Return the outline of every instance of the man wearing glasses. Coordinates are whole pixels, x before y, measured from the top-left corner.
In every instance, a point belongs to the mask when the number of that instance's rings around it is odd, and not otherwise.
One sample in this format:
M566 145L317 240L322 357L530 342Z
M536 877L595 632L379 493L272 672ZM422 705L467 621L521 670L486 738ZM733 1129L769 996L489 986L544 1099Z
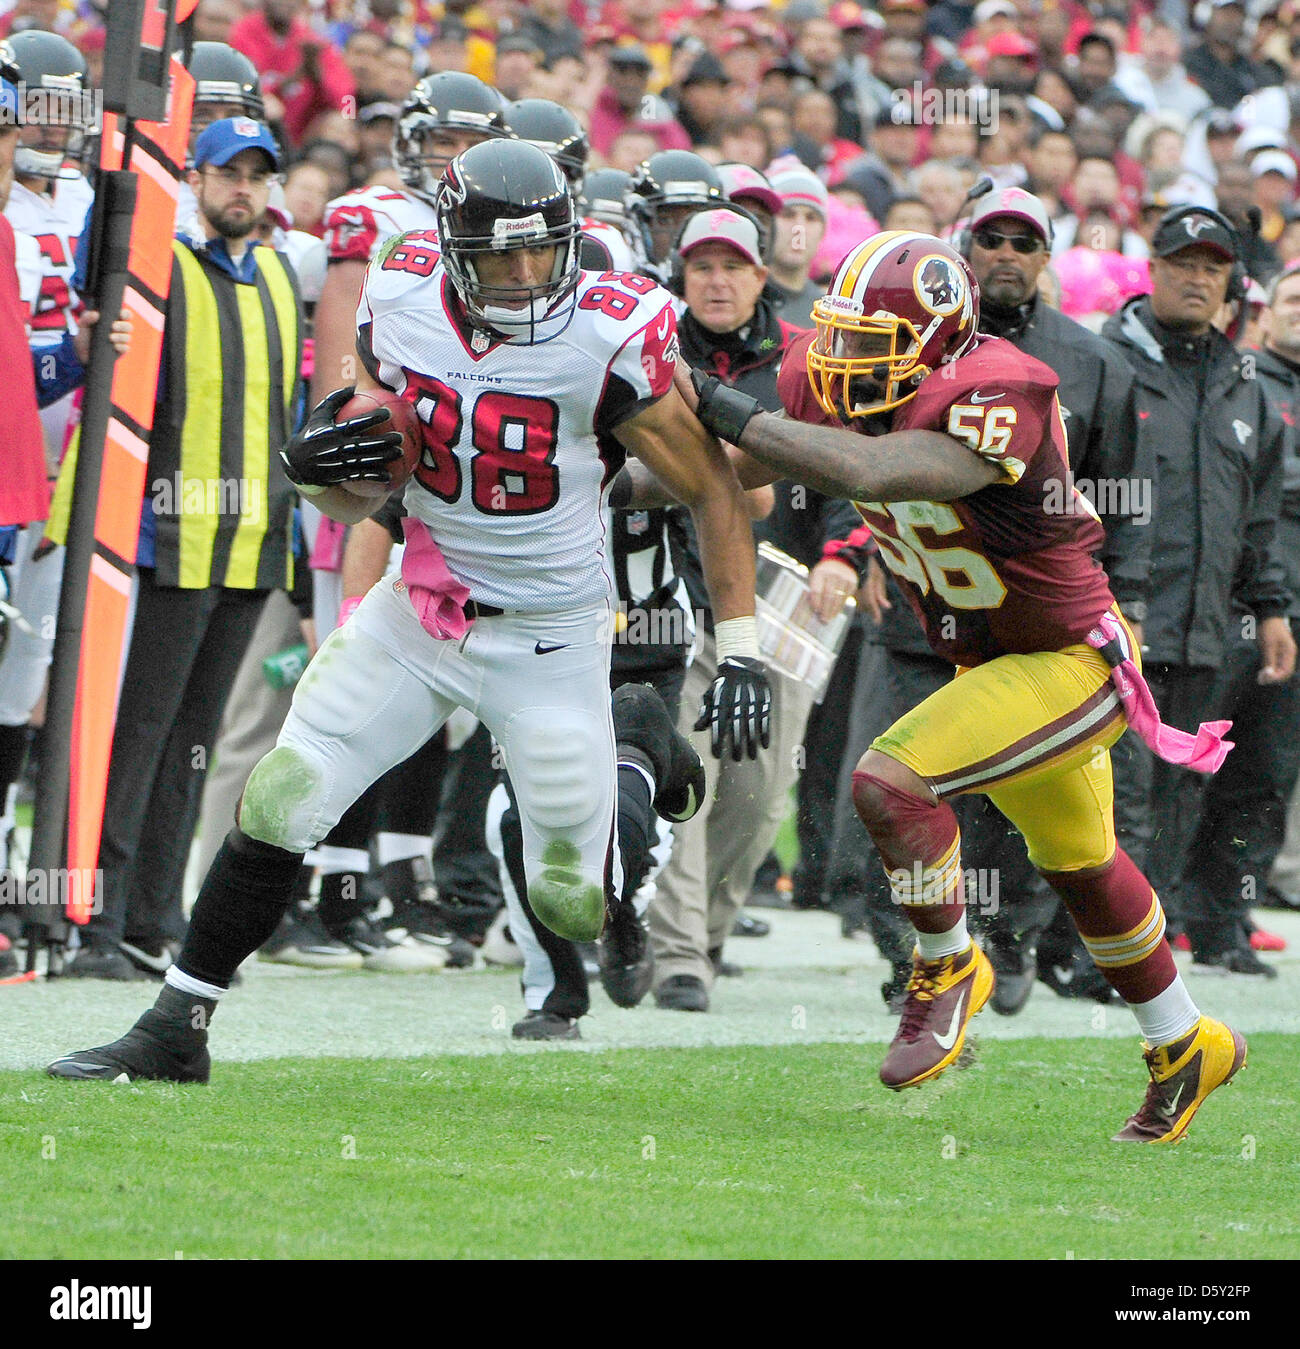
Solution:
M137 555L138 589L130 649L122 685L109 771L96 907L68 974L113 980L163 975L184 932L181 897L184 863L195 826L206 766L235 675L268 593L291 584L291 517L294 495L278 452L295 427L302 317L297 281L284 256L256 244L255 227L265 213L280 154L266 125L245 116L214 121L198 136L190 179L199 212L173 244L173 268Z

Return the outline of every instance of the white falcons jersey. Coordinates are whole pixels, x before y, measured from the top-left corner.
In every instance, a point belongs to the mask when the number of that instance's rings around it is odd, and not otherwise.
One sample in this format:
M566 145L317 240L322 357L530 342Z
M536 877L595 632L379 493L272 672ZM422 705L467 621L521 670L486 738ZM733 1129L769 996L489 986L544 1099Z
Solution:
M4 213L15 230L34 239L43 258L41 286L30 323L32 345L57 344L65 334L77 332L75 316L81 304L71 286L77 242L87 224L87 214L93 201L93 191L84 177L54 180L52 195L38 193L15 181Z
M412 231L437 232L437 219L434 207L418 197L386 187L370 186L351 191L327 203L324 216L324 237L330 261L369 261L392 236Z
M478 602L520 612L553 612L610 600L613 591L603 510L607 488L625 457L613 428L670 390L678 352L676 322L669 294L645 277L620 273L581 272L572 319L558 336L539 344L491 340L469 328L432 239L408 235L375 258L367 272L358 310L359 346L371 355L378 381L412 400L423 424L424 453L403 498L406 511L427 526L453 574Z
M584 216L581 221L582 234L584 238L584 264L595 266L587 260L598 254L602 268L619 272L635 272L640 270L638 259L627 239L615 225Z

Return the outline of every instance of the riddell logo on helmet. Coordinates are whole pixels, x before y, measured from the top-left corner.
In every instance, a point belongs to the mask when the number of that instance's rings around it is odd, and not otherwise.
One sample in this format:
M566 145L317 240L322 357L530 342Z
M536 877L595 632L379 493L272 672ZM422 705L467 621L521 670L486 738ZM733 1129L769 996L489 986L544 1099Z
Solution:
M546 223L540 211L521 218L496 218L493 227L493 238L497 241L508 240L526 237L544 237L546 233Z
M863 304L859 299L848 296L827 295L817 302L823 309L835 313L842 313L859 316L863 313Z

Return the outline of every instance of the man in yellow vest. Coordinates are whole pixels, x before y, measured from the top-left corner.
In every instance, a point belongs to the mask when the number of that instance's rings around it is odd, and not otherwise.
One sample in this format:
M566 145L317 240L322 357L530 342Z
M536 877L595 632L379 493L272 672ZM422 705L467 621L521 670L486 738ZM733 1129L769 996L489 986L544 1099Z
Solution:
M95 915L81 931L81 945L67 973L116 980L163 974L184 928L180 891L207 763L233 679L268 592L291 584L293 492L277 452L295 427L303 318L296 280L285 257L257 244L253 229L265 212L280 153L266 125L243 116L214 121L197 139L189 180L197 200L198 216L173 244L174 261L137 559L138 595L110 762Z

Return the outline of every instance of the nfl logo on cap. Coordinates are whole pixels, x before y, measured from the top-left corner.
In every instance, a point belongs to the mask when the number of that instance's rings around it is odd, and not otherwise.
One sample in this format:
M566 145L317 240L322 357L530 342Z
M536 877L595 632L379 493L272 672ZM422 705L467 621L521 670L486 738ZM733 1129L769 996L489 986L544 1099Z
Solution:
M246 117L232 118L234 132L241 137L252 138L259 136L261 129L258 123Z

